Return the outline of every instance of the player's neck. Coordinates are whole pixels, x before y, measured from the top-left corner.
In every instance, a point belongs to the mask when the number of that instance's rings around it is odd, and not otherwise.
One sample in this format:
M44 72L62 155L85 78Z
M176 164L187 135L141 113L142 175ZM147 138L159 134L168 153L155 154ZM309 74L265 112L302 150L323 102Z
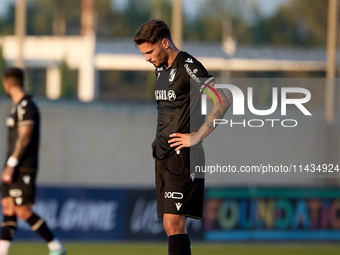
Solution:
M176 46L171 46L168 60L167 67L171 66L176 57L180 51Z
M24 90L20 89L15 89L11 95L11 98L14 103L17 104L21 101L26 94Z

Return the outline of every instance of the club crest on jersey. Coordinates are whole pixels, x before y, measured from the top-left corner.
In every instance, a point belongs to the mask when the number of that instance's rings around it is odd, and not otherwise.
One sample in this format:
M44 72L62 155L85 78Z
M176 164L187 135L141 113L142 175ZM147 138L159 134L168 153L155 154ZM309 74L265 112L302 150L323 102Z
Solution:
M169 78L169 83L171 84L173 81L175 77L177 70L178 69L173 69L170 71Z

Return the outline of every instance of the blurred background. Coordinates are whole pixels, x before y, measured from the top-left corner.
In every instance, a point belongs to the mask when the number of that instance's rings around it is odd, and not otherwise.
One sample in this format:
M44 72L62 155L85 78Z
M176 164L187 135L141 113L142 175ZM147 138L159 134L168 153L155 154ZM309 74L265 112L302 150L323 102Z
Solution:
M313 138L314 146L322 145L326 152L320 163L328 163L329 154L335 163L339 163L339 107L338 74L339 22L338 18L339 2L334 0L102 0L0 0L0 71L13 65L26 69L26 90L38 99L42 116L42 127L40 153L39 189L36 210L42 214L55 232L64 240L166 240L161 221L156 219L156 205L154 187L154 162L151 155L151 144L155 136L157 112L154 97L154 69L134 45L132 38L140 25L150 19L156 18L164 20L170 27L175 44L201 61L208 71L217 78L229 79L240 78L332 78L312 97L317 99L320 114ZM277 241L298 240L340 241L340 181L337 173L331 179L305 180L301 182L293 177L271 183L245 176L236 181L226 177L206 179L207 186L204 221L188 220L188 228L193 240L220 241L255 241L272 240ZM11 107L11 103L0 85L0 163L5 161L7 135L5 121ZM25 240L34 238L22 222L16 238ZM272 102L259 93L253 101L266 106ZM305 154L312 158L321 151L305 147ZM235 134L232 141L247 140L244 136ZM255 137L251 142L255 145L263 137ZM240 162L244 155L235 155Z

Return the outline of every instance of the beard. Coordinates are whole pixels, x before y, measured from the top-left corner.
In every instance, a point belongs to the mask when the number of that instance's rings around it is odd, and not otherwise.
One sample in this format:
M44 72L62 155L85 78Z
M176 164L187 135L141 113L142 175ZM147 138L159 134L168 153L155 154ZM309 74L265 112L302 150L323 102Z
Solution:
M159 64L155 65L155 67L161 67L165 65L166 67L167 65L168 59L169 57L167 53L165 52L167 51L161 51L159 55Z

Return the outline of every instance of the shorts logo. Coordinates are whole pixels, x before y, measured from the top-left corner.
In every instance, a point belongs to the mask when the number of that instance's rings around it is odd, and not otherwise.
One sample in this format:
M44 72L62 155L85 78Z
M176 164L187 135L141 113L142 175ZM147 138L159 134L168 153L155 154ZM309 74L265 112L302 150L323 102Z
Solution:
M179 211L182 205L182 203L175 203L177 210L178 211Z
M13 189L9 190L9 195L12 197L20 197L22 195L22 191L19 189Z
M28 175L26 175L22 177L23 180L26 185L28 185L30 182L31 177Z
M165 196L165 198L176 199L181 199L183 198L183 194L179 192L165 192L164 198Z
M18 198L15 198L15 201L17 205L21 205L22 204L22 200L24 200L20 197L16 197Z
M173 69L170 71L169 78L169 83L171 84L173 81L175 77L177 70L178 69Z
M191 176L192 182L194 182L195 177L195 173L191 173L190 178Z
M168 93L168 97L169 101L174 101L176 99L176 95L174 91L173 90L169 90Z

